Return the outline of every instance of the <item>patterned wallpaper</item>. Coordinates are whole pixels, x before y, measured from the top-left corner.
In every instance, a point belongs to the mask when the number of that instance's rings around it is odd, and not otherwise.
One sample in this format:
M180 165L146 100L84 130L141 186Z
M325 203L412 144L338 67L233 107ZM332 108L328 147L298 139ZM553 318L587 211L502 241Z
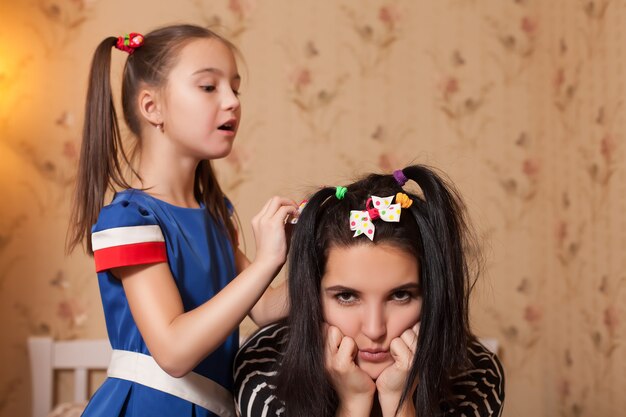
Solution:
M298 200L314 185L347 182L362 171L391 170L413 162L429 163L448 173L464 195L485 250L486 269L473 297L473 324L478 335L498 338L508 380L505 416L614 416L626 409L626 370L624 308L626 297L626 180L624 147L625 119L626 0L322 0L184 0L161 3L158 10L148 0L33 0L29 2L3 2L0 17L0 313L2 319L0 416L28 415L30 411L30 380L25 340L28 335L51 335L59 339L98 338L106 335L92 260L78 252L66 257L63 248L79 142L87 73L92 51L103 37L184 21L216 27L242 49L244 119L232 155L217 164L224 187L238 209L249 245L253 242L249 221L268 196L278 192ZM114 79L119 80L123 56L115 53Z

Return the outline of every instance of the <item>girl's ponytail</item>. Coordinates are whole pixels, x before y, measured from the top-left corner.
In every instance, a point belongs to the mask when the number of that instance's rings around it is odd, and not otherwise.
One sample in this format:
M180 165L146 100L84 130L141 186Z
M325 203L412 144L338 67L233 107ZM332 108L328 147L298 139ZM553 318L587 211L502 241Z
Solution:
M123 147L116 112L114 106L110 79L111 57L111 49L116 45L118 38L109 36L99 44L94 54L91 66L85 110L82 141L75 193L73 200L71 220L67 242L67 251L71 251L84 241L89 253L92 253L91 244L91 227L96 222L99 212L103 205L105 195L109 187L113 185L128 188L118 158L118 152L127 160Z

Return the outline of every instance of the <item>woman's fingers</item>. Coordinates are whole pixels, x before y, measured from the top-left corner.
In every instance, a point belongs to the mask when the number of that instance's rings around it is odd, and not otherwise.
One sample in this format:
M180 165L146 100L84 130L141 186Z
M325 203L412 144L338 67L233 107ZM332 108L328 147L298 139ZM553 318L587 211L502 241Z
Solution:
M329 352L333 354L336 354L340 346L343 335L337 327L328 325L325 322L324 326L326 329L326 345Z
M326 337L326 355L327 369L342 373L348 371L355 365L354 360L357 350L356 344L352 338L344 336L337 327L330 325L324 325L327 326Z
M386 398L386 396L400 394L406 383L407 379L414 357L414 352L409 346L415 342L416 337L413 329L408 329L401 335L393 339L390 344L390 353L394 361L393 364L390 365L381 373L376 381L376 385L379 390L379 399L382 401L381 395Z
M345 405L356 400L358 398L365 398L367 403L371 405L371 398L375 390L375 384L369 376L355 364L354 359L358 350L356 343L351 337L344 336L338 328L333 326L329 326L326 335L326 367L332 383L340 399L340 402Z
M416 350L419 331L419 321L415 326L406 330L399 336L393 339L390 344L390 353L395 362L388 367L381 373L376 381L376 385L378 389L381 407L392 407L397 406L397 398L405 387L410 370L414 360Z
M341 340L336 356L336 364L339 368L339 370L347 371L348 370L355 366L354 362L354 358L356 354L357 349L356 344L352 338L343 336Z
M390 347L390 352L398 368L408 370L410 367L413 359L414 353L405 342L403 338L396 338L391 341Z
M400 337L413 354L416 352L417 342L419 330L419 323L412 328L405 330Z

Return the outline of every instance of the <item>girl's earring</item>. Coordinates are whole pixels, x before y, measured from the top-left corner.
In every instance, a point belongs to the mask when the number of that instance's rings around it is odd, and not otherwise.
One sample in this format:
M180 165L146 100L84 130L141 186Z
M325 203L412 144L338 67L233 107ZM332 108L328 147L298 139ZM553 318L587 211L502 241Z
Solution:
M155 125L155 128L159 130L163 133L164 133L164 127L163 123L162 123Z

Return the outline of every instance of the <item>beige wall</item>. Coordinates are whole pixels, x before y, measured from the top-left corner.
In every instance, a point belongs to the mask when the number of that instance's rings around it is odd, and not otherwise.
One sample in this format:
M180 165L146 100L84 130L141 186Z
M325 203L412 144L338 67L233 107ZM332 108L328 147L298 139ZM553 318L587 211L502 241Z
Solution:
M1 3L0 18L0 314L2 318L0 409L1 416L29 415L30 394L25 337L34 334L50 334L61 339L106 336L92 261L80 253L65 257L63 247L73 175L75 171L88 66L93 49L103 37L174 23L221 24L245 55L243 95L244 119L233 155L218 164L224 186L240 212L249 246L253 243L248 221L266 198L276 192L298 199L314 185L344 183L362 171L395 169L412 162L431 163L447 172L463 193L485 245L489 267L475 294L472 316L477 334L499 338L507 377L506 416L615 416L626 410L626 359L624 341L626 215L625 118L626 0L339 0L227 0L162 2L158 11L149 0L35 0ZM116 53L115 74L119 76L123 54Z

